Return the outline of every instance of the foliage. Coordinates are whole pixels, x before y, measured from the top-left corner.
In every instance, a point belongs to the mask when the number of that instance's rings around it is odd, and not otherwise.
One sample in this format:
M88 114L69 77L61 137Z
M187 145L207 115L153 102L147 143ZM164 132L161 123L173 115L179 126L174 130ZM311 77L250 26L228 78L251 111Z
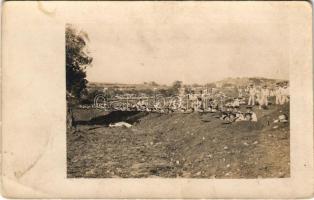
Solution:
M151 84L149 85L154 86L159 86L156 82L153 81L149 83Z
M216 84L214 83L207 83L205 86L208 88L216 88Z
M168 88L170 89L161 89L157 92L160 94L166 97L173 96L175 95L175 90L174 92L173 88Z
M174 82L172 85L172 89L171 87L170 91L172 94L173 95L178 94L180 88L182 87L183 83L182 81L177 81L179 80L175 81Z
M65 36L66 42L66 89L68 93L72 96L76 98L80 98L82 94L86 87L87 82L86 77L86 68L91 65L92 61L92 57L90 57L86 49L87 41L90 41L86 32L76 30L73 25L67 24L66 27L66 32Z
M235 86L231 83L223 83L223 87L230 87Z
M175 89L179 89L182 85L182 81L177 81L179 80L175 81L174 82L172 85L173 88Z

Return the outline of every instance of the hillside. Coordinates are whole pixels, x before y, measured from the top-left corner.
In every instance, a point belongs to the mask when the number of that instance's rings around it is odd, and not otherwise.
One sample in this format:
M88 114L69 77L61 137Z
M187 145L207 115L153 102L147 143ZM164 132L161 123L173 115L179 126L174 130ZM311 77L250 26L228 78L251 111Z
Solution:
M67 145L68 177L102 177L106 178L117 177L174 177L197 178L251 178L290 177L289 144L289 123L276 124L272 121L277 118L279 114L286 113L289 117L289 105L284 106L274 106L268 110L255 110L258 117L258 122L249 122L245 121L227 124L215 117L216 114L205 114L197 113L187 114L177 113L169 114L147 113L135 113L122 119L134 124L131 128L109 128L104 115L95 116L96 121L91 120L88 125L84 124L79 125L76 132L68 131L67 136Z
M217 85L222 85L229 84L234 86L241 87L247 86L251 83L258 85L265 84L270 86L275 84L277 82L287 81L288 80L276 79L271 79L260 77L245 77L239 78L240 77L236 78L226 78L222 80L215 82L213 82Z

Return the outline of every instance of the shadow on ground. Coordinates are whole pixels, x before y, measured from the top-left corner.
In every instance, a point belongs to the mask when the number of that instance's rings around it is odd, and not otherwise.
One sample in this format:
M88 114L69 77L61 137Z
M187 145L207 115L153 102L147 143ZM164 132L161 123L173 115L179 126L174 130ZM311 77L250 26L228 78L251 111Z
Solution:
M140 118L144 117L145 116L149 114L147 112L133 111L112 111L107 114L98 116L93 118L89 120L80 120L76 121L76 125L102 125L107 126L111 123L122 122L120 121L126 122L132 124L139 122Z

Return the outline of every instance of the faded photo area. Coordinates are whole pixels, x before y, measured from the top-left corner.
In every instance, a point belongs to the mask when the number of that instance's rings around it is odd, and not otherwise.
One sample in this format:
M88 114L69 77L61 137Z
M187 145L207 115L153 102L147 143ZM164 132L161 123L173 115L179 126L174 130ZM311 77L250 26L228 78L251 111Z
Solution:
M215 13L203 15L189 12L185 15L176 15L160 16L151 10L136 12L130 7L126 12L127 19L116 19L111 23L104 21L77 24L69 22L65 27L67 126L66 138L67 142L67 178L215 178L219 179L240 178L285 178L290 176L289 71L289 25L283 22L267 20L257 23L252 19L231 18L217 19Z

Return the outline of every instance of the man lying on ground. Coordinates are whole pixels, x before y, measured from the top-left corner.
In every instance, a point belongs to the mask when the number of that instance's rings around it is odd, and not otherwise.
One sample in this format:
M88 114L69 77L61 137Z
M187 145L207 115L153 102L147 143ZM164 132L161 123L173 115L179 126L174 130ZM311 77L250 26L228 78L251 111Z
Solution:
M221 112L221 115L219 119L229 122L247 121L250 121L257 122L257 116L255 112L253 112L252 107L247 107L247 111L244 113L240 112L242 111L237 111L236 109L231 111L225 111Z

